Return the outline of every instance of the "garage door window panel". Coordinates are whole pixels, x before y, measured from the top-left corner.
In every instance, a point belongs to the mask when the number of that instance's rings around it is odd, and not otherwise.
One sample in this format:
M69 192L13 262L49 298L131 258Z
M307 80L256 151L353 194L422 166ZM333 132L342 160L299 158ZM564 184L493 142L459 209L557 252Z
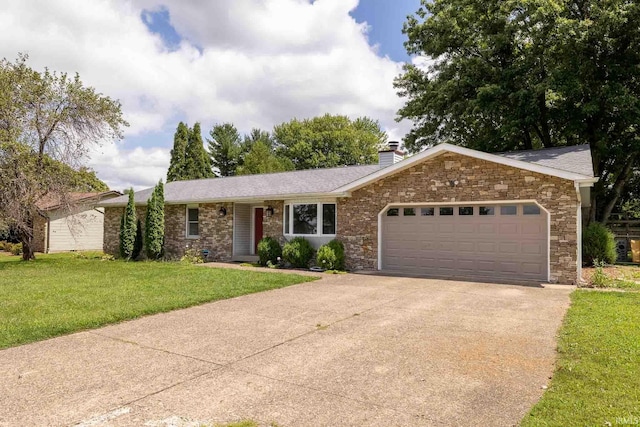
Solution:
M386 215L390 217L395 217L399 216L399 209L397 208L389 208Z
M414 216L416 215L416 211L415 208L404 208L403 211L403 215L406 216Z
M495 215L495 207L491 206L480 206L479 209L479 215L482 216L491 216Z
M504 206L500 206L500 215L506 216L517 215L517 206L513 205L506 205Z
M432 207L427 207L425 208L421 208L421 216L434 216L435 214L435 209Z
M454 211L453 207L440 207L439 210L439 215L442 216L453 216L454 212Z
M541 211L539 206L531 204L527 205L523 205L523 215L540 215Z
M471 206L462 206L458 208L458 215L461 216L472 216L474 213L474 208Z

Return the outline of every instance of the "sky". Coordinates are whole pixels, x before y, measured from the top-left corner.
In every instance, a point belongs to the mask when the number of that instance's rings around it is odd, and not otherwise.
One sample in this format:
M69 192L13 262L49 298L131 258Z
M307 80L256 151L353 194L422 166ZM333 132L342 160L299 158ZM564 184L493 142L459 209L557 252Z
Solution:
M379 121L391 140L400 140L410 130L411 122L395 122L397 110L404 104L392 86L404 63L420 59L407 57L403 44L406 39L401 30L407 15L416 13L420 0L182 0L50 0L45 2L4 0L0 13L0 56L12 61L21 53L28 54L30 67L79 74L83 83L122 103L123 115L130 125L125 131L123 140L115 142L95 142L85 163L112 189L147 188L166 177L174 131L179 121L201 122L204 139L214 124L231 122L244 134L256 127L266 130L295 118L302 119L325 114L343 114L353 118L367 116Z

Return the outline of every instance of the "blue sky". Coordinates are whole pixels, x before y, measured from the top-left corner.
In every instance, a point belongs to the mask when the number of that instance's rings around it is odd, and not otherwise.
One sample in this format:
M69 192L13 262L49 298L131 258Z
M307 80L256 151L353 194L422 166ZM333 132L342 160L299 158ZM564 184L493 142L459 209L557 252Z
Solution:
M393 87L393 80L401 73L404 62L414 60L405 54L402 27L407 15L415 13L420 5L419 0L212 0L154 0L90 2L83 0L49 0L36 7L22 0L5 0L0 18L0 57L15 58L19 52L29 53L29 66L41 70L45 68L71 74L78 73L85 84L120 102L125 118L130 124L122 141L102 143L93 147L85 163L96 170L99 177L114 189L149 187L166 175L174 131L179 121L200 122L205 139L212 125L231 122L244 134L255 128L270 130L278 123L330 113L352 117L367 116L378 120L391 139L401 139L412 126L405 121L396 122L396 113L403 103Z

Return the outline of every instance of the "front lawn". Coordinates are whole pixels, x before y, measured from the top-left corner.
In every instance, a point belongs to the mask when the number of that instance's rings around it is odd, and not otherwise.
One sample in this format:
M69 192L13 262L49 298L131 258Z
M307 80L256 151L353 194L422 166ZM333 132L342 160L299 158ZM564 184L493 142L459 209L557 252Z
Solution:
M522 426L597 426L640 425L640 293L635 292L599 291L578 290L572 294L572 304L562 326L559 339L559 358L554 376L548 389L541 400L523 420Z
M139 262L103 261L96 257L92 259L81 259L73 254L39 255L36 261L23 262L16 256L0 256L0 349L147 315L262 291L279 288L316 279L307 276L226 269L205 268L177 262Z

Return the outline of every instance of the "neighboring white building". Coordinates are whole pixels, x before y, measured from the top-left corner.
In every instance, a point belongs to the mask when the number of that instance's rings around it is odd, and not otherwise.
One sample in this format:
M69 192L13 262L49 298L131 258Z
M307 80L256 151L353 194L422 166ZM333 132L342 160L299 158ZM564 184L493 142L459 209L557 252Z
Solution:
M104 209L96 207L97 202L122 195L116 191L108 191L106 192L82 193L72 193L70 197L73 206L71 210L61 207L59 203L53 202L42 202L39 207L42 212L41 216L34 221L34 251L49 253L58 252L95 250L99 251L103 250Z

